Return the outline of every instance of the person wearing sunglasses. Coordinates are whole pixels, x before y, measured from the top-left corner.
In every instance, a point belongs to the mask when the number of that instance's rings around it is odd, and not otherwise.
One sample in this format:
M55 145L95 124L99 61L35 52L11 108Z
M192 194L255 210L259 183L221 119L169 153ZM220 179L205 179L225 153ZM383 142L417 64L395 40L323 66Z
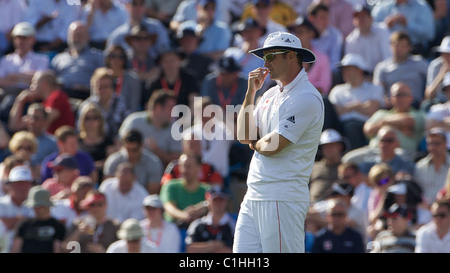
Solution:
M263 46L250 52L264 60L264 66L251 71L248 76L248 89L237 119L237 138L243 144L247 144L255 151L250 164L247 181L248 189L239 213L233 247L233 252L305 252L304 222L310 201L308 183L317 150L324 121L324 106L321 93L309 82L303 63L313 63L316 59L314 53L302 47L300 39L292 34L284 32L274 32L269 34ZM255 94L262 86L267 76L278 83L263 94L259 102L255 104Z
M415 253L450 253L450 199L442 199L434 202L431 207L431 211L433 216L433 220L429 223L423 226L417 231L416 238L416 244Z

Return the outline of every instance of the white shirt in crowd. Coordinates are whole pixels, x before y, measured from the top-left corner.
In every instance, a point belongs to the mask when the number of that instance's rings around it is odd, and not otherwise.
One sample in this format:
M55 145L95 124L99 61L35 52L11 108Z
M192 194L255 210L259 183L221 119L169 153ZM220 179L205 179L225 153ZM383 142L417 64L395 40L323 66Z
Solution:
M140 225L145 235L145 238L150 241L155 245L156 245L161 253L178 253L182 250L180 248L181 246L181 236L180 232L178 228L174 223L163 221L162 227L158 228L150 228L148 219L144 219L140 221Z
M106 253L128 253L127 242L126 240L119 240L113 243L107 248ZM144 238L142 238L140 242L141 248L140 253L158 253L159 251L157 247L151 242Z
M415 253L450 253L450 232L448 232L441 240L438 236L436 230L436 226L434 222L430 222L419 229L416 234L416 244Z

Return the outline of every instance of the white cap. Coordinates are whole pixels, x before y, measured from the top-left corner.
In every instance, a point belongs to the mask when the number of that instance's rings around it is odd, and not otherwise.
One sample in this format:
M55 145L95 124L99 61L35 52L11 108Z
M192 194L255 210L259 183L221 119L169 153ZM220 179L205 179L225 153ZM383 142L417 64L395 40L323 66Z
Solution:
M129 218L122 223L120 229L117 231L117 235L119 239L126 240L136 240L141 238L145 236L140 225L140 224L139 220L133 218Z
M263 47L248 52L255 55L260 58L262 58L264 54L263 51L273 49L281 49L293 51L300 53L302 57L303 62L308 63L315 62L316 58L313 52L307 49L302 48L301 40L296 36L290 33L286 32L282 32L278 31L279 32L274 32L269 34L264 43Z
M321 135L319 144L321 145L324 144L340 142L343 142L343 138L340 133L333 129L327 129L323 131Z
M368 71L367 65L365 61L361 55L352 53L349 53L345 55L339 64L339 66L343 67L344 66L355 66L362 70L363 71Z
M447 36L443 38L439 47L434 47L435 51L442 53L450 53L450 36Z
M17 166L11 169L10 173L9 174L8 182L15 182L24 181L33 182L34 178L33 180L31 169L27 166L23 165L19 166Z
M407 188L405 183L398 183L393 185L388 188L388 192L390 192L394 194L403 195L405 195L407 192Z
M144 207L148 206L156 208L162 208L163 206L162 202L157 194L153 194L145 197L143 201L143 205Z
M11 33L11 34L13 37L18 36L24 36L28 37L29 36L35 36L36 32L34 28L30 23L26 22L21 22L17 24L16 24Z

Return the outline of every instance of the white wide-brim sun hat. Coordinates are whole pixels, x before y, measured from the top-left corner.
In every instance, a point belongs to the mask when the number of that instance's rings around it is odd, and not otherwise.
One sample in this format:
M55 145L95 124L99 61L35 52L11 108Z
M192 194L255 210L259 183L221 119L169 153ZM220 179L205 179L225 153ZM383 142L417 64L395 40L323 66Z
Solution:
M250 51L248 52L255 55L261 59L264 55L263 51L274 49L281 49L293 51L300 53L302 57L302 61L306 63L311 63L316 61L316 57L314 53L308 49L302 48L302 45L300 39L291 33L283 32L277 31L279 32L274 32L269 34L264 43L263 47L259 48Z

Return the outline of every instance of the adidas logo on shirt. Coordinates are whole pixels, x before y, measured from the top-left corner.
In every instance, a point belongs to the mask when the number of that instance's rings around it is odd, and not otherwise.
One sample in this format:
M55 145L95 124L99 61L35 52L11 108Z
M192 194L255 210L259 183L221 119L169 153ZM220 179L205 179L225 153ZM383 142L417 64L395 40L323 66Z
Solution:
M290 116L292 117L287 118L287 120L295 124L295 116Z

